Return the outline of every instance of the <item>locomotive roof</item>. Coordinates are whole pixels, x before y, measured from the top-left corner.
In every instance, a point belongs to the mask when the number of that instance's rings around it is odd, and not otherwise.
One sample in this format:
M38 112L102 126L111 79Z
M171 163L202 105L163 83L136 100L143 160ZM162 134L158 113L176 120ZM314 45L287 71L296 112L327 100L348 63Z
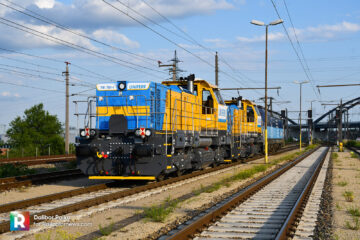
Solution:
M195 79L194 84L199 83L203 84L207 87L216 89L219 87L210 83L205 80L201 79ZM185 82L185 85L187 81L185 80L183 81L163 81L162 84L167 85L184 85Z

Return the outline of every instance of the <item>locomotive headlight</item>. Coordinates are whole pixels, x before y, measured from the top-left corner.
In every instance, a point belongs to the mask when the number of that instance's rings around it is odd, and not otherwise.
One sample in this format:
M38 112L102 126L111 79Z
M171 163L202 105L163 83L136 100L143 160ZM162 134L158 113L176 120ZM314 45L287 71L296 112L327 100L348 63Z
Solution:
M145 134L147 137L151 136L151 132L152 134L151 130L147 129L145 132Z
M85 130L82 130L80 133L81 136L84 137L86 136L86 134Z
M118 85L118 86L120 90L124 90L126 88L126 84L124 82L120 82Z
M141 132L138 128L135 132L136 137L137 136L140 136Z
M91 136L95 136L96 132L95 130L91 130L90 133Z

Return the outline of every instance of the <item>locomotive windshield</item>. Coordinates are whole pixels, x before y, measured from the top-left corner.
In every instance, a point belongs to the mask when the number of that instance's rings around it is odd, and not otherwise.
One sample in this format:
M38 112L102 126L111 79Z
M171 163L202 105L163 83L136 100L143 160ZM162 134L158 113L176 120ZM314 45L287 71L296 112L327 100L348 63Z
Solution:
M219 90L217 89L213 89L213 91L219 104L224 104L224 102Z

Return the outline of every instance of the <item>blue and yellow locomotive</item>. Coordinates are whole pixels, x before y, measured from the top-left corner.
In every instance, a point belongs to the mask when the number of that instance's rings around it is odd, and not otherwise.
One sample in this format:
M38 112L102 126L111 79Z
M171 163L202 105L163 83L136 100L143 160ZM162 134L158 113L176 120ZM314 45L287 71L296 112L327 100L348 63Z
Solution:
M263 151L263 126L264 112L250 101L239 98L234 98L229 101L224 101L218 87L211 84L204 80L196 79L193 74L185 78L181 78L177 81L165 81L160 84L153 82L134 82L120 81L116 83L97 84L96 97L88 100L88 120L96 118L94 128L89 120L86 127L80 130L76 151L78 167L92 179L135 179L150 180L161 179L165 176L171 174L180 175L184 172L200 169L247 157ZM275 149L281 146L283 136L282 121L274 118L268 124L270 145ZM95 113L91 113L91 103L95 104Z

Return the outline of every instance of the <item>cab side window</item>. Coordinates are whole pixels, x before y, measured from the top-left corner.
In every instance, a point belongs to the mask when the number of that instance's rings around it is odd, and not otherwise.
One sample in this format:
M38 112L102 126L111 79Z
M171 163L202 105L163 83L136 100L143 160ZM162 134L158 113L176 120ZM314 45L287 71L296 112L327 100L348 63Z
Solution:
M213 112L214 102L211 94L210 91L206 90L203 90L202 93L202 114L213 114Z
M255 121L255 117L253 108L251 106L247 106L247 122L253 122Z

